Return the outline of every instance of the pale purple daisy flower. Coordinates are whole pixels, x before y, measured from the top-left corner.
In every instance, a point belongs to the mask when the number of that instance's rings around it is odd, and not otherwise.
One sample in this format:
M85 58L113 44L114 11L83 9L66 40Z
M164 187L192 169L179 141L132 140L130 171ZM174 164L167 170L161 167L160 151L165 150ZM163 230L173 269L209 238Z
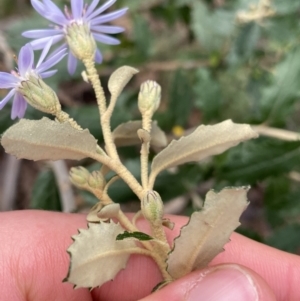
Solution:
M71 11L70 13L66 7L64 13L50 0L31 0L31 4L38 13L45 18L56 24L52 29L48 29L32 30L24 32L22 36L34 39L31 43L33 49L42 49L49 39L53 38L53 43L63 41L63 44L57 49L59 50L67 45L66 36L68 32L68 27L71 27L75 23L81 26L87 26L89 29L93 39L104 44L113 45L117 45L121 41L106 34L117 34L124 31L123 27L108 25L103 25L103 24L114 20L126 14L127 8L121 9L110 13L102 14L102 13L114 4L118 0L109 0L98 8L96 8L100 1L101 0L93 0L90 5L85 4L83 0L71 0ZM77 59L71 51L69 51L68 58L68 70L71 75L75 72L77 65ZM98 47L95 54L95 60L98 64L102 62L102 55Z
M48 70L60 61L67 53L67 49L62 49L55 54L48 57L46 61L43 62L48 53L52 43L52 40L49 40L45 45L38 62L34 68L34 53L31 45L27 44L21 48L18 58L18 67L16 70L12 70L11 73L0 72L0 89L12 89L1 102L0 100L0 110L5 106L10 99L14 96L11 114L11 118L15 119L16 117L23 118L27 107L27 103L24 97L20 91L22 87L22 83L29 81L29 77L42 78L46 78L51 76L55 74L58 70Z

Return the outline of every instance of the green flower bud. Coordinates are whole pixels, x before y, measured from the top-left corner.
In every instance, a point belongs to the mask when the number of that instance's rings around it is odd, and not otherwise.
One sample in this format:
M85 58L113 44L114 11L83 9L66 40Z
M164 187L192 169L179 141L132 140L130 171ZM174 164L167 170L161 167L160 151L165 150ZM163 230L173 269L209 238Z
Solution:
M90 175L89 171L83 167L79 166L81 167L74 167L70 169L70 179L72 183L76 186L80 188L82 188L86 186L88 182L88 179Z
M88 180L88 185L92 188L101 190L105 187L106 183L106 181L103 175L100 171L94 171L89 175Z
M153 115L154 113L158 108L160 104L161 96L161 88L159 84L158 84L154 81L147 81L141 85L141 87L138 98L138 106L140 111L142 115L145 114L149 114Z
M150 223L154 224L158 222L161 223L163 218L163 207L164 209L163 203L159 194L155 191L151 190L152 191L148 191L142 200L141 205L141 209L144 216Z
M61 111L61 106L59 102L58 98L55 92L39 77L33 76L35 75L30 75L28 80L22 82L20 87L17 88L18 92L22 94L28 103L35 108L43 112L55 115Z
M67 27L67 32L66 39L69 46L71 50L73 55L78 59L81 60L94 58L96 51L97 48L96 43L91 33L89 26L86 24L79 24L75 22L68 26Z

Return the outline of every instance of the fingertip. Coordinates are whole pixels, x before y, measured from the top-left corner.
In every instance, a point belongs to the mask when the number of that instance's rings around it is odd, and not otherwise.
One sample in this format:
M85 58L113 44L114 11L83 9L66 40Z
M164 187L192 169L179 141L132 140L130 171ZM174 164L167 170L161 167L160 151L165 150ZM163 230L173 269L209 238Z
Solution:
M215 301L237 300L242 301L275 301L276 299L274 294L268 285L259 275L245 267L234 264L225 264L194 272L181 279L177 280L153 294L139 301L155 301L162 300L183 301L181 300L190 301L206 300Z

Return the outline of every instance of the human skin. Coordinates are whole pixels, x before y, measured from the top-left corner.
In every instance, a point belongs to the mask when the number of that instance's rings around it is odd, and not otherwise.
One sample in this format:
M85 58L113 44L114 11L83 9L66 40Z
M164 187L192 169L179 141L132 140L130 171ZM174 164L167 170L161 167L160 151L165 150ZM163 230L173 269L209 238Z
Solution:
M72 285L68 283L62 283L62 279L66 276L69 264L69 255L65 252L72 242L71 236L77 233L77 228L86 228L85 216L78 214L69 214L27 210L25 211L14 211L0 214L0 300L19 301L31 301L50 300L61 301L65 300L76 301L89 301L93 300L110 301L129 301L138 300L150 294L151 290L161 279L160 272L152 260L148 257L136 255L131 256L126 269L121 271L116 277L114 281L109 282L91 292L83 288L74 290ZM286 253L253 241L233 232L231 240L225 247L225 251L220 254L212 261L211 266L227 263L239 264L251 269L250 273L258 274L266 282L263 286L271 288L278 301L292 301L300 300L300 257ZM180 227L187 223L187 218L178 216L168 216L176 225L174 231L166 230L170 244L179 233ZM142 231L149 231L144 221L140 220L138 224ZM167 287L158 293L167 293ZM200 272L195 272L185 277L193 278L193 274ZM271 297L261 300L276 300Z

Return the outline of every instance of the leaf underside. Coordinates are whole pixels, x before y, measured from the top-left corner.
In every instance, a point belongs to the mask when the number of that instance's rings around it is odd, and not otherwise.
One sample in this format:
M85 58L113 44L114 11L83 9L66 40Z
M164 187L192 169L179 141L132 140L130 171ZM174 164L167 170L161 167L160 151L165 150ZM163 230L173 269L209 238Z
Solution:
M229 120L210 126L200 125L193 133L178 140L174 140L153 159L151 170L151 177L156 177L162 170L189 162L202 160L210 156L219 154L236 145L243 141L258 137L258 134L252 130L250 126L245 124L236 124Z
M89 154L96 152L97 140L86 130L80 131L72 127L69 122L61 123L56 122L44 117L39 121L22 119L16 124L9 128L2 136L1 142L6 152L20 159L27 159L36 161L41 160L56 160L67 159L80 160L89 156Z
M81 229L78 234L72 237L74 240L73 244L67 250L70 255L71 260L68 274L65 281L72 283L78 288L81 287L93 288L99 286L115 277L120 270L125 268L130 254L128 251L136 246L133 240L116 241L116 236L119 234L124 232L124 230L120 225L110 221L111 222L98 224L90 223L88 229Z
M117 146L128 146L142 144L138 136L137 131L142 128L142 121L130 121L119 125L113 132L113 137L114 141ZM157 147L165 147L167 144L167 139L165 134L158 126L156 121L152 122L151 138L150 145Z
M248 205L247 196L248 187L242 187L238 188L224 188L221 192L217 193L213 191L208 191L204 205L201 211L193 213L188 224L181 229L180 235L175 239L173 248L167 259L167 270L172 277L176 279L181 277L196 269L200 269L206 267L211 260L219 253L223 250L223 246L227 243L232 232L240 225L239 220L242 213Z

